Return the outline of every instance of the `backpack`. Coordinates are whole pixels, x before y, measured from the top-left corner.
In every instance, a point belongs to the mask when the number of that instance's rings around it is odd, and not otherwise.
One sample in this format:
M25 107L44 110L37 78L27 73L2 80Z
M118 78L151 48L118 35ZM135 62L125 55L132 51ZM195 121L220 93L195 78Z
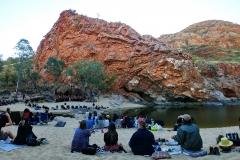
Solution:
M40 144L35 137L31 134L26 138L26 142L28 146L39 146Z
M84 154L90 155L94 155L97 151L97 148L100 148L95 144L91 145L87 145L84 149L83 147L82 152Z

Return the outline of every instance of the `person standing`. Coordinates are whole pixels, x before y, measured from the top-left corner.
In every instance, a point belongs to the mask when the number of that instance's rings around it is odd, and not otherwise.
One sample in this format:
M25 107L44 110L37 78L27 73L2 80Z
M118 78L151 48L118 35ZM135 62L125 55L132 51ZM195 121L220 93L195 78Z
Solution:
M199 132L199 129L197 125L192 123L192 119L190 115L186 114L182 115L182 123L181 127L179 127L177 131L177 135L172 136L172 138L180 144L183 149L190 150L201 150L201 149L203 146L203 142L201 136Z
M153 133L151 131L147 130L147 124L143 121L139 121L138 125L138 129L132 136L129 143L129 146L134 154L135 155L152 155L152 154L154 151L153 144L155 143L155 139Z

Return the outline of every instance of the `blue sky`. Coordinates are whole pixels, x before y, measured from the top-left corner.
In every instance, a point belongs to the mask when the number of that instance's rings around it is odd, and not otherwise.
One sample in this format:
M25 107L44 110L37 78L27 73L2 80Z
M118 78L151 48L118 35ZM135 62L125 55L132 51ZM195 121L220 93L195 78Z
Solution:
M0 0L0 54L2 54L4 59L14 55L15 50L13 48L21 38L27 39L35 52L38 46L44 35L45 35L49 32L63 10L71 9L75 9L78 14L86 15L89 17L103 19L109 22L118 22L120 21L130 26L142 35L147 34L151 35L156 38L163 34L175 33L180 31L192 24L211 19L229 21L235 23L240 24L240 0Z

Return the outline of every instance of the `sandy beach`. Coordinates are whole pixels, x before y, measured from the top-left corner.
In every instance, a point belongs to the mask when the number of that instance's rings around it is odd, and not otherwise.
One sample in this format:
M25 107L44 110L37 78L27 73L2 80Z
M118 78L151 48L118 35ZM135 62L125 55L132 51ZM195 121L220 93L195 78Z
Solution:
M74 118L64 117L57 117L57 120L65 121L66 123L65 127L54 127L57 121L53 121L48 123L48 125L34 125L33 128L34 133L36 134L38 138L46 138L50 143L45 145L41 145L37 147L32 147L28 146L8 152L6 152L0 149L1 159L16 159L20 160L22 159L26 160L31 159L48 159L55 160L75 159L94 160L103 159L128 160L130 159L135 160L148 159L152 159L151 157L137 156L133 155L130 149L127 145L132 135L136 130L136 128L124 129L126 128L118 128L117 130L119 137L119 143L122 143L124 148L128 153L111 153L97 154L92 156L79 153L70 153L71 142L74 134L74 128L77 128L79 125L79 121L83 119L83 114L78 119ZM202 137L203 141L203 149L209 151L209 146L217 146L216 142L216 138L219 134L223 134L223 135L227 132L239 132L239 126L231 126L233 127L213 128L200 128L200 133ZM240 156L240 152L232 152L230 153L223 153L219 156L213 155L208 155L203 157L199 157L198 159L211 160L220 159L237 160ZM152 131L156 139L160 138L164 138L172 142L171 136L177 133L174 131L166 131L170 128L163 128L162 131ZM96 132L90 136L90 144L96 144L100 147L104 145L103 136L104 134L100 132ZM0 106L0 111L6 110L7 107L11 108L12 111L23 111L26 106L22 103L17 103L17 104L6 106ZM192 158L184 154L180 154L178 155L172 155L170 159L181 159L183 160ZM102 97L99 102L94 103L99 105L108 106L110 99L105 99ZM12 131L15 136L17 132L17 125L13 125L8 127L4 127L3 130L8 130ZM120 107L139 107L139 105L128 103L123 103ZM40 106L44 104L49 107L56 104L60 105L65 102L60 102L58 103L43 103L39 104ZM76 105L81 103L87 105L86 102L66 102L70 105ZM66 112L66 110L59 110L55 111L50 109L51 112ZM164 144L160 147L166 147ZM236 147L236 149L240 149L240 147ZM89 106L93 103L89 103L88 102Z

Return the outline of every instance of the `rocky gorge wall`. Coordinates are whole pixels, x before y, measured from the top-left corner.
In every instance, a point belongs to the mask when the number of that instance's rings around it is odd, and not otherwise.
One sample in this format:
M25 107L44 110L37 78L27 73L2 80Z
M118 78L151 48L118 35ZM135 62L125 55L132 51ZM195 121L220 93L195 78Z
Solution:
M206 21L200 22L191 25L179 32L173 34L161 35L158 39L166 43L173 48L183 51L187 52L192 56L199 57L203 57L205 62L196 62L195 64L198 68L200 74L208 80L211 84L213 86L222 92L224 96L229 98L231 97L240 98L240 63L235 63L227 61L220 61L220 59L231 59L234 61L238 61L240 53L240 25L233 23L225 21L217 20L210 20Z
M105 71L109 74L116 74L117 78L114 84L114 93L118 93L139 103L150 102L157 104L160 102L171 101L189 102L196 101L213 101L226 100L226 98L221 90L210 83L210 81L203 77L189 55L183 52L175 50L160 40L148 35L142 36L129 26L122 23L110 23L100 19L90 18L78 14L71 10L66 10L61 13L59 18L50 30L41 41L36 53L34 59L39 62L39 71L43 76L43 80L53 81L52 77L46 73L44 66L49 57L52 56L65 61L66 67L70 66L73 62L86 58L102 62L105 66ZM63 74L59 77L58 82L68 84L72 79Z

